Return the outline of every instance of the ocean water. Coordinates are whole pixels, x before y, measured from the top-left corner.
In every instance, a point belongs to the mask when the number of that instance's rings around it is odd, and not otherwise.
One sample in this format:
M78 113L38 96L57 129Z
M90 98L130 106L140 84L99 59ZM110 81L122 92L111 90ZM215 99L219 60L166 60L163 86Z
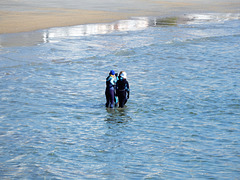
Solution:
M141 17L120 21L110 24L94 24L60 28L54 28L28 33L0 35L0 113L0 179L188 179L240 179L240 69L240 14L223 14L211 13L209 14L188 14L179 18L171 17L167 18L159 17ZM105 108L105 79L112 68L118 72L123 70L127 72L130 86L130 98L125 108L121 109L117 108L111 109Z

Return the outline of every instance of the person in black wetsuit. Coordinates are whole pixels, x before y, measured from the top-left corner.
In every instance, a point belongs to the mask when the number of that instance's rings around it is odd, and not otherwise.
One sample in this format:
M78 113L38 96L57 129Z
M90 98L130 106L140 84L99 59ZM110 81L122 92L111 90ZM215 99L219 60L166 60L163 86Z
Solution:
M127 76L126 72L122 71L121 71L119 75L119 77L117 81L116 87L117 97L118 95L119 107L122 108L123 108L129 98L130 94L129 84L126 78L127 78Z
M109 107L110 104L110 108L113 108L115 99L115 89L116 85L115 72L112 70L111 70L108 77L106 79L106 88L105 92L106 100L106 107Z

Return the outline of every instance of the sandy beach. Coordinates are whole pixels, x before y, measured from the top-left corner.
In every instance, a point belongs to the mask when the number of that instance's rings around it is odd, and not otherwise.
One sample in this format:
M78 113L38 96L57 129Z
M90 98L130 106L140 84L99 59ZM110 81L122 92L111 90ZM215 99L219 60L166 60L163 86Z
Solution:
M240 2L237 0L228 1L222 0L216 0L209 2L206 0L202 1L194 0L168 0L164 1L158 0L153 0L149 1L145 0L122 0L124 1L101 0L101 2L94 0L86 1L88 2L82 1L70 0L66 2L62 0L58 1L50 0L41 0L37 2L33 2L29 0L2 0L0 3L0 34L9 33L25 32L54 27L68 26L85 24L98 23L111 22L122 19L127 19L136 16L174 16L185 13L200 12L221 12L230 13L239 12Z

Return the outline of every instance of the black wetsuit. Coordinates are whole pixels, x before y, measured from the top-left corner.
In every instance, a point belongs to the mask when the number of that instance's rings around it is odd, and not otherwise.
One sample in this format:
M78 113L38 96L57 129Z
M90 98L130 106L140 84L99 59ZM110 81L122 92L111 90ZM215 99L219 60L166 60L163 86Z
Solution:
M113 77L109 76L106 79L106 89L105 93L106 99L106 107L109 107L110 104L110 108L113 108L114 104L115 92L115 84L116 80Z
M119 102L119 107L122 108L123 108L129 98L130 95L129 84L127 80L122 78L123 77L119 77L118 81L117 82L117 94Z

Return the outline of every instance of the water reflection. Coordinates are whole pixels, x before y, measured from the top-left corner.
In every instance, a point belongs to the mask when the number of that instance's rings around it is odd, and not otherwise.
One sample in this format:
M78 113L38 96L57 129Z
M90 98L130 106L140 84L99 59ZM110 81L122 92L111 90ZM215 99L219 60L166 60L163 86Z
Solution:
M128 20L120 20L112 23L108 23L90 24L74 26L64 27L59 27L42 30L30 32L16 33L8 34L4 34L0 35L0 47L23 46L31 46L43 43L49 43L58 41L59 38L68 37L68 38L72 37L91 36L89 35L106 34L111 33L115 31L121 31L119 32L128 31L133 31L142 30L150 26L166 26L177 25L179 19L174 17L173 18L153 17L136 17Z
M23 46L31 46L43 43L57 42L59 38L68 37L68 38L72 37L91 36L89 35L106 34L111 33L115 31L133 31L142 30L148 27L148 26L175 25L177 24L177 18L161 18L153 17L155 18L141 17L137 17L127 20L121 20L111 23L90 24L74 26L64 27L59 27L42 30L37 31L20 33L6 34L0 35L0 47Z
M126 108L118 108L116 109L106 108L107 114L105 121L109 124L113 124L120 123L126 124L129 121L133 119L128 115L127 110Z
M31 32L16 33L4 34L0 34L0 48L7 47L14 47L21 46L19 47L26 46L33 46L44 42L44 36L42 31L35 31Z
M57 42L55 41L59 38L66 37L73 37L86 36L100 34L105 34L110 33L114 31L134 31L143 29L149 26L149 18L143 17L136 18L128 20L121 20L116 22L110 23L92 24L80 25L78 26L60 27L53 28L42 30L30 32L18 33L8 34L4 34L0 35L0 47L23 46L31 46L36 45L42 43Z
M113 23L91 24L82 25L69 27L53 28L45 30L44 29L43 36L43 41L45 42L49 42L53 39L64 37L71 37L86 36L100 34L106 34L110 33L114 31L134 31L143 29L149 26L149 19L147 18L134 18L136 19L126 20L121 20Z
M48 29L43 32L43 39L45 43L53 41L56 41L57 38L68 37L74 37L85 36L101 34L106 34L111 33L115 31L133 31L142 30L150 26L168 26L177 25L178 23L179 18L175 17L135 17L135 18L128 20L120 20L116 22L110 23L95 24L91 24L75 26L68 27L54 28Z

